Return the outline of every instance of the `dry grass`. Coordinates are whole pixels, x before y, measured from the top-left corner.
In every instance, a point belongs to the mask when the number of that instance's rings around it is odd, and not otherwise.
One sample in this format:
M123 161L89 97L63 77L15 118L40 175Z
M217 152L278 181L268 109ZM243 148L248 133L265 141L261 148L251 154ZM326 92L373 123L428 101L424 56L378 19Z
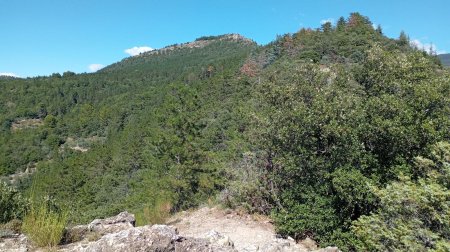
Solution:
M171 207L172 205L168 202L158 202L152 207L146 207L144 208L142 213L141 214L137 214L136 219L137 224L138 226L142 225L153 224L164 224L166 221L171 215Z
M67 223L68 217L67 212L58 213L51 210L45 204L41 204L36 206L32 206L30 210L23 220L22 229L35 244L40 247L54 247L59 244L63 236L64 230Z

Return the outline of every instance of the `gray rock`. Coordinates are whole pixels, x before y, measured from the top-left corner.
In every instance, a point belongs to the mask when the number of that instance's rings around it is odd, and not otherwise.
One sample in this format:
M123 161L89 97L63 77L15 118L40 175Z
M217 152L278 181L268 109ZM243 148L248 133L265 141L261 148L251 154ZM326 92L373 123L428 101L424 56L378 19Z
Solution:
M104 252L127 251L141 252L148 251L178 251L176 252L193 251L205 252L208 251L222 251L224 252L235 251L231 246L222 246L218 244L212 244L205 239L184 238L178 235L176 230L172 227L163 225L155 225L153 226L146 226L127 229L116 233L107 234L100 238L99 240L91 242L80 242L64 246L60 251L73 252L77 251L84 252Z
M109 233L111 233L126 229L131 228L135 226L135 216L125 211L120 213L116 216L104 219L96 219L91 222L88 226L89 231L94 232L99 232L104 234Z
M302 244L309 250L317 250L318 248L317 243L312 239L308 237L305 238L305 239L301 241L301 245Z
M29 251L30 244L26 236L22 234L20 235L16 235L5 238L0 239L0 251L17 252L24 252Z
M134 215L129 213L125 211L120 213L116 216L104 219L97 219L93 220L90 224L86 225L78 225L71 228L67 229L62 242L66 244L81 241L87 239L91 240L95 240L106 234L115 233L124 230L132 228L135 226L135 219Z
M328 247L320 249L313 251L316 252L341 252L341 250L340 250L336 247Z
M206 237L209 239L210 243L219 245L220 246L226 246L233 247L234 249L234 244L228 236L223 235L218 232L214 230L212 230L206 234Z
M243 249L243 251L248 252L255 252L259 251L259 247L255 245L251 245L246 247Z

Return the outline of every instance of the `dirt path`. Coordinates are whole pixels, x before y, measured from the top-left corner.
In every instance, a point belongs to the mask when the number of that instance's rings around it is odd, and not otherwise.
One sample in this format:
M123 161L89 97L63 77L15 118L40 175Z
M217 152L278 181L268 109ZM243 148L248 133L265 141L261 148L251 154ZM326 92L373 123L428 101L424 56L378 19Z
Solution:
M188 212L182 212L176 215L169 220L168 224L175 226L178 230L180 235L189 237L202 238L207 238L209 233L213 230L221 234L229 237L238 251L251 251L266 250L271 246L282 246L290 249L283 249L283 251L309 251L316 248L314 244L295 244L293 240L277 239L273 226L268 217L244 214L240 214L236 211L226 210L215 208L204 207L194 211Z

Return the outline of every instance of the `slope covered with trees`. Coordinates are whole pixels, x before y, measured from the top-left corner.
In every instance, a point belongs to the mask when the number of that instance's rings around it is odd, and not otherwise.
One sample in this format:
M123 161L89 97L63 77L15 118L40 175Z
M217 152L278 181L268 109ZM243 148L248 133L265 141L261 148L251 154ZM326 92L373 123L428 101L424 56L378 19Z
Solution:
M0 174L6 175L35 166L38 171L13 185L26 196L38 197L49 195L56 204L72 209L71 221L75 223L113 214L125 209L137 213L140 223L159 221L171 212L195 206L207 200L217 199L223 204L272 215L279 233L299 239L311 236L322 245L337 245L344 250L446 250L450 236L449 214L450 204L449 189L450 75L437 57L411 47L408 37L403 31L397 39L384 37L381 26L374 29L369 18L353 12L348 19L341 18L335 26L328 22L317 29L305 29L281 36L268 45L259 46L239 36L203 37L194 42L170 47L123 60L95 74L75 75L69 72L48 77L0 80L0 118L2 125L0 137ZM9 218L20 216L24 204L10 204L20 213Z
M438 55L439 59L441 60L443 65L448 66L450 66L450 54L440 54L442 55Z
M99 73L76 75L70 73L27 79L17 79L1 83L2 93L2 124L0 157L2 175L8 175L18 171L24 171L33 164L38 168L33 176L21 180L17 183L21 191L31 187L33 195L49 195L59 203L73 210L73 221L84 221L101 216L108 216L126 208L142 212L141 219L146 209L149 216L156 205L167 205L170 210L194 205L222 186L224 182L220 174L221 161L233 152L224 151L226 144L235 138L230 130L238 128L234 114L235 105L239 103L235 95L246 95L235 90L239 88L232 77L256 44L247 41L230 39L212 41L202 48L181 48L170 52L136 57L141 62L134 64L134 59L128 59L113 71L108 71L112 66ZM41 126L13 129L22 119L42 120Z

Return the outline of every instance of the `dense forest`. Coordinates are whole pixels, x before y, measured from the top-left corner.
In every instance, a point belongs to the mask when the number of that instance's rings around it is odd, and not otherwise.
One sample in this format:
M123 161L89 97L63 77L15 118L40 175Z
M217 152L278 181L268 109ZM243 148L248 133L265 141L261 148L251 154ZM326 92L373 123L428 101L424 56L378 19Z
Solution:
M4 181L0 186L0 223L23 218L32 200L44 200L57 209L70 209L69 219L72 224L83 223L95 218L110 216L124 210L136 213L138 224L157 223L172 213L208 202L272 216L279 234L300 239L311 237L322 246L336 245L344 251L450 251L450 72L444 68L439 58L411 46L408 36L403 31L397 39L384 36L381 26L374 28L369 18L353 12L348 18L340 18L336 24L326 23L316 29L305 29L278 37L270 44L261 46L238 35L207 36L190 43L175 45L122 60L92 74L57 73L46 77L0 79L0 174Z

